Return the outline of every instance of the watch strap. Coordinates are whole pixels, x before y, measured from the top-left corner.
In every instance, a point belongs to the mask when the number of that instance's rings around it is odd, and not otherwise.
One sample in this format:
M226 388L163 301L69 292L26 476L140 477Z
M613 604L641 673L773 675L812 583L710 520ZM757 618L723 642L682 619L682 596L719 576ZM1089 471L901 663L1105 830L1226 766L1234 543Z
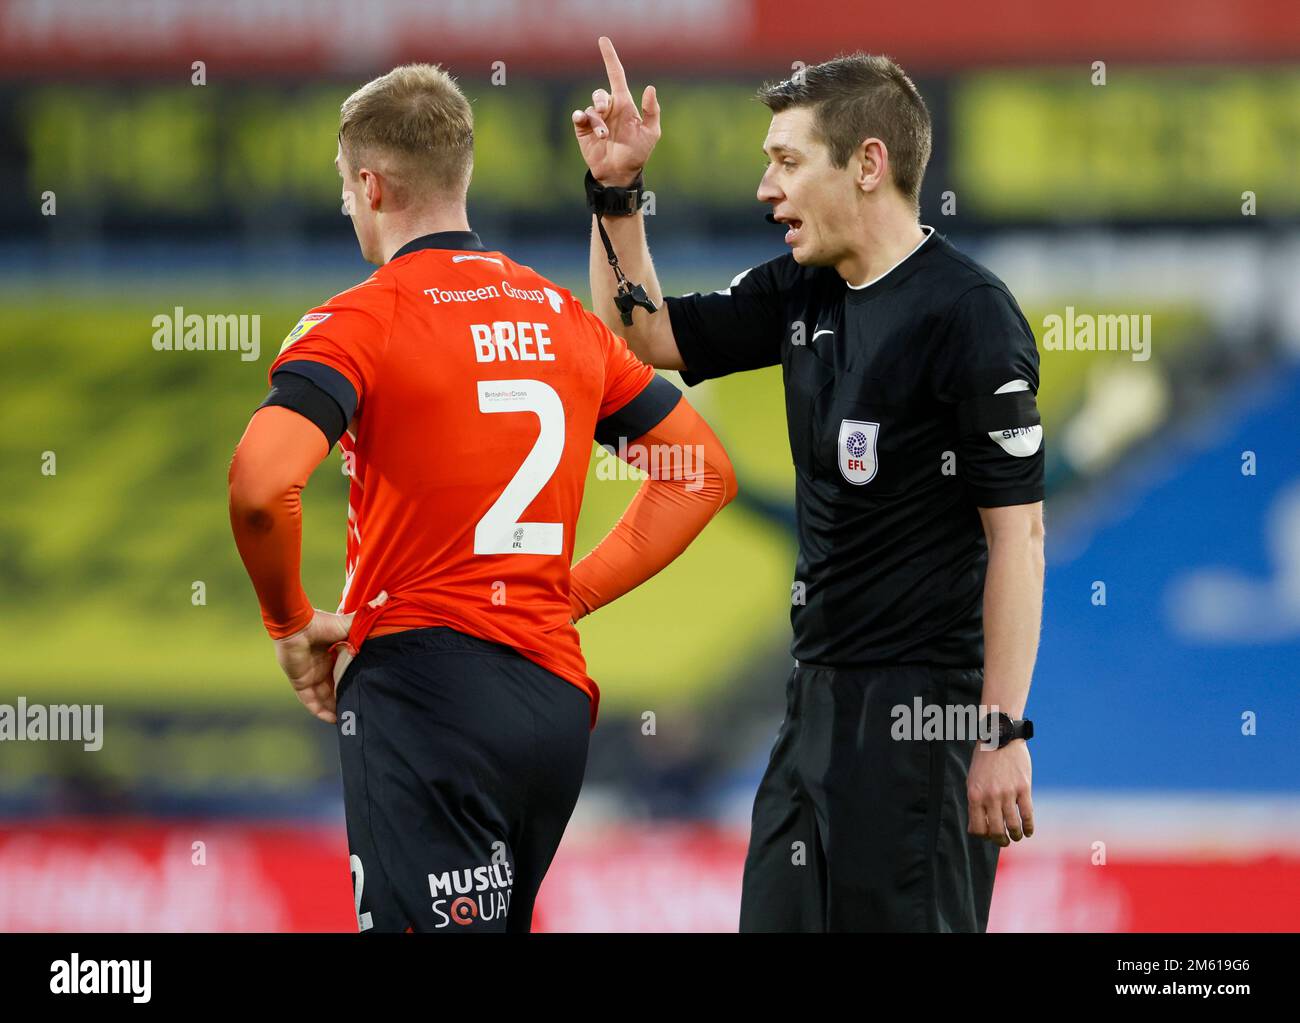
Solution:
M639 173L634 181L628 187L607 186L601 185L588 169L584 178L588 209L595 214L605 216L632 216L639 210L643 200L643 175Z

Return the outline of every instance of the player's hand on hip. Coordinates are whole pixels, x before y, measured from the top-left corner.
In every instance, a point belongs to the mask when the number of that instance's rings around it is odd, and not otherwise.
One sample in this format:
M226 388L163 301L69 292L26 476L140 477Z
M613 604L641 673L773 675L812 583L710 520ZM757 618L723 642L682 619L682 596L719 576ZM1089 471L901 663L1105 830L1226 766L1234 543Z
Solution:
M646 86L638 108L630 92L622 66L610 38L601 36L599 42L609 81L609 89L596 89L592 95L592 104L585 111L575 110L572 115L576 138L587 166L598 182L606 186L625 187L631 184L642 170L661 134L659 106L654 86Z
M967 780L967 792L969 808L968 833L986 838L1003 847L1032 835L1034 830L1031 794L1031 759L1027 744L1023 739L1017 739L1000 749L988 749L978 744L974 751Z
M312 619L304 629L294 635L275 640L277 660L303 705L316 717L330 724L336 722L332 646L346 640L354 613L342 615L316 610Z

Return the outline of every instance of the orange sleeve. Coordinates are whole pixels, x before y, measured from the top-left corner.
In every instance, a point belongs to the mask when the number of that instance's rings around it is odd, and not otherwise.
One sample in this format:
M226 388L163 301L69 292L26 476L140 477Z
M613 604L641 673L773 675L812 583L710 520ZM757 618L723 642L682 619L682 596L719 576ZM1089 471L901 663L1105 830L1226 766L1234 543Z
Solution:
M617 524L595 548L572 568L570 591L571 614L575 621L620 597L659 572L681 554L718 511L734 498L738 490L734 470L720 442L698 413L683 398L658 425L628 445L629 462L650 472Z
M284 407L270 406L257 409L237 447L228 472L229 515L236 545L257 594L265 627L272 638L282 638L303 630L315 614L300 581L301 533L301 492L314 468L328 455L329 447L319 428L304 416Z

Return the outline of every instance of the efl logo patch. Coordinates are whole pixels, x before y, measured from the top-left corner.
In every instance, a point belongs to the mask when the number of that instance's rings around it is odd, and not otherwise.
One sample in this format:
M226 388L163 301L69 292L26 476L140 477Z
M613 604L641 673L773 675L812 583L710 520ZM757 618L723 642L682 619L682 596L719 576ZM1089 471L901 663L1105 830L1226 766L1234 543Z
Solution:
M308 313L302 317L286 336L280 348L281 353L291 345L305 335L317 325L330 317L332 313Z
M848 482L861 486L871 481L877 473L877 440L880 427L878 423L844 419L841 424L838 443L838 462L841 473Z

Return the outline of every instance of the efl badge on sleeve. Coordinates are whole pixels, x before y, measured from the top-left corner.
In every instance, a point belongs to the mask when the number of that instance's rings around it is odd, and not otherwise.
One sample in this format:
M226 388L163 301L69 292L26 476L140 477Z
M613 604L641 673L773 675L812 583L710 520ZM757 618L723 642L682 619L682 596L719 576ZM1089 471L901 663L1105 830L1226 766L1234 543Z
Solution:
M879 423L844 419L841 424L838 443L838 462L841 473L848 482L861 486L871 481L877 473L877 440L880 427Z
M284 340L280 349L281 353L291 345L305 335L317 325L330 317L332 313L308 313L302 317L290 331Z

